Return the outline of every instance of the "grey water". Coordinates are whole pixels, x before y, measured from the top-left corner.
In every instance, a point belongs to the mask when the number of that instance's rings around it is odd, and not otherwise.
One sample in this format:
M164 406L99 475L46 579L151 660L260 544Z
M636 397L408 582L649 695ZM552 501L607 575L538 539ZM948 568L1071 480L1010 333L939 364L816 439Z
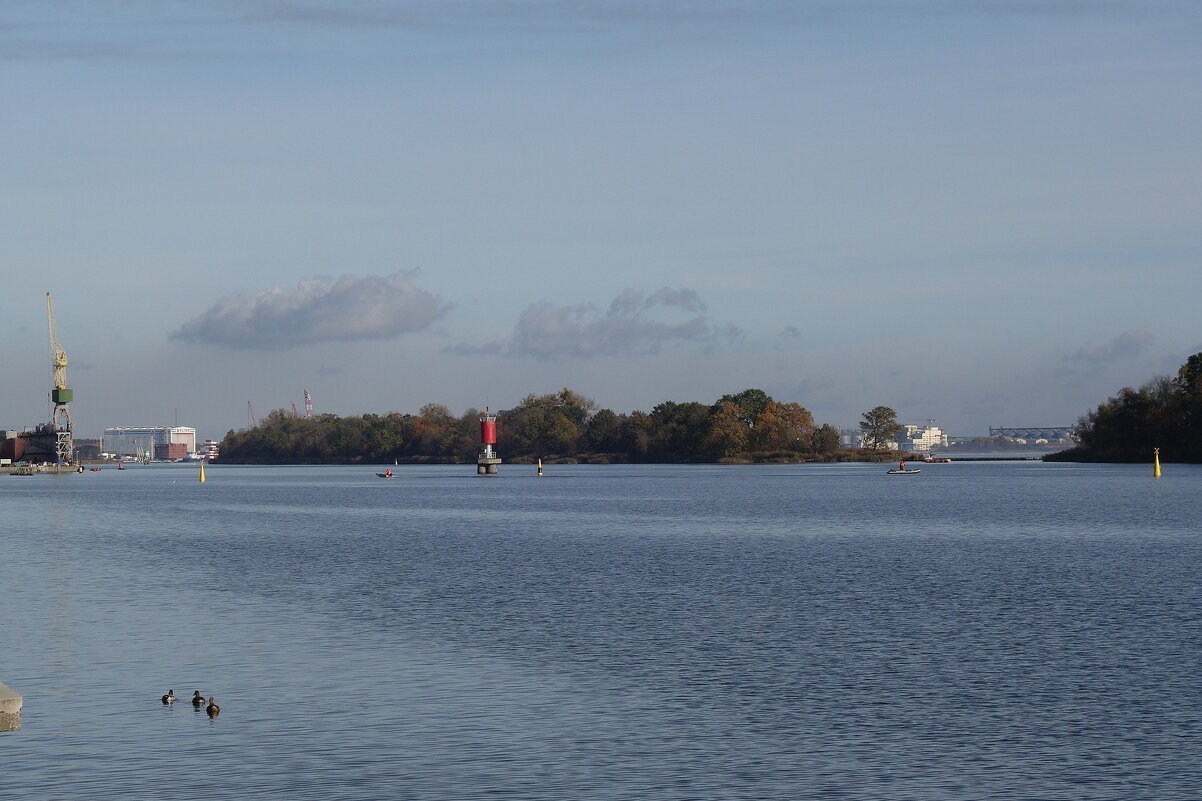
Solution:
M834 799L1197 799L1202 790L1202 467L1169 465L1158 481L1147 466L1004 463L927 464L917 476L885 476L886 465L676 466L548 466L540 479L529 466L504 465L497 478L476 477L473 466L401 467L386 481L370 467L209 467L203 485L192 466L156 466L63 476L0 477L0 679L26 698L20 730L0 734L0 798L73 799ZM195 689L215 697L222 711L213 719L187 702ZM167 707L159 699L170 688L180 700Z

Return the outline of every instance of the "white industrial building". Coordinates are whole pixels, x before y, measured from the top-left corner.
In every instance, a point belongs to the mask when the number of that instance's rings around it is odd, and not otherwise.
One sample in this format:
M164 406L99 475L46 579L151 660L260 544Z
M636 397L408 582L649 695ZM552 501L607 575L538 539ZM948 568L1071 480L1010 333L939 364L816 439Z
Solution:
M936 448L946 448L948 444L948 435L930 421L928 425L922 426L910 424L903 424L897 435L897 441L900 450L914 452L929 452Z
M182 445L186 447L186 452L193 455L196 451L196 431L193 427L175 426L154 426L152 427L122 427L106 428L103 433L101 451L119 458L128 456L138 459L150 458L154 455L156 446Z

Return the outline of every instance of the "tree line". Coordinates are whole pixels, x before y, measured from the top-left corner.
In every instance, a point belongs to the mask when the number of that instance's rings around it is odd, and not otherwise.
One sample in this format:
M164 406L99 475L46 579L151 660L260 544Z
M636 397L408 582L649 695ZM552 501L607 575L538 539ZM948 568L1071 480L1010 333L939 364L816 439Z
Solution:
M714 404L666 401L645 412L616 413L567 388L553 394L529 395L513 408L497 411L498 451L506 461L560 460L603 463L610 462L791 462L807 460L833 460L841 444L838 430L829 424L816 425L811 413L795 402L778 402L760 389L751 389L719 398ZM254 427L228 431L220 446L222 463L300 463L473 462L479 452L479 410L473 408L456 417L442 404L427 404L415 415L395 412L344 417L328 414L300 418L282 409L271 412Z
M1079 419L1077 431L1078 446L1044 458L1059 461L1120 462L1149 462L1154 448L1159 448L1162 461L1202 463L1202 352L1189 356L1175 377L1156 376L1138 388L1126 387Z

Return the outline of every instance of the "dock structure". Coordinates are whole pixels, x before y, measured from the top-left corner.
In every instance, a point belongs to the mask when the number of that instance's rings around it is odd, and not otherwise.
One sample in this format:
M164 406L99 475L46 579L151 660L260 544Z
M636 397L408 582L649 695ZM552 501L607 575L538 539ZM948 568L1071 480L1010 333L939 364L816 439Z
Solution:
M23 698L4 684L0 683L0 732L7 731L14 731L20 728L20 716L23 703Z
M84 468L80 465L75 464L31 463L0 465L0 475L27 476L44 473L53 474L61 474L83 472Z

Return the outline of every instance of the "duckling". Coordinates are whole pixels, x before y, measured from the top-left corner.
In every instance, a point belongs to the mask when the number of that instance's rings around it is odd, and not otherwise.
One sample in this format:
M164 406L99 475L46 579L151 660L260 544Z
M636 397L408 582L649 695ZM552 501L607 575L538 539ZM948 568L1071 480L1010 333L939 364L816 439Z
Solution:
M215 702L214 697L210 696L208 700L208 704L206 707L206 711L211 717L217 715L220 711L220 707Z
M169 689L168 693L162 696L161 700L164 705L169 705L176 700L172 690Z
M205 699L201 695L200 690L195 690L191 702L194 707L199 707L205 704Z

